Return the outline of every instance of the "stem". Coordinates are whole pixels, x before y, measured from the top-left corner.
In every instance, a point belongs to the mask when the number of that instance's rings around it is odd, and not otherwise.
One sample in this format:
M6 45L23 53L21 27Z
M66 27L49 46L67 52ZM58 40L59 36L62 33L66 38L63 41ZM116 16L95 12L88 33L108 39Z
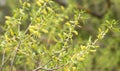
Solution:
M13 61L12 59L11 64L10 71L14 70L13 69L13 65L17 54L19 47L20 49L21 41L19 41L18 44L18 46L15 50L15 52L13 56Z
M0 71L2 71L5 61L5 50L3 50L3 54L1 67L0 66Z

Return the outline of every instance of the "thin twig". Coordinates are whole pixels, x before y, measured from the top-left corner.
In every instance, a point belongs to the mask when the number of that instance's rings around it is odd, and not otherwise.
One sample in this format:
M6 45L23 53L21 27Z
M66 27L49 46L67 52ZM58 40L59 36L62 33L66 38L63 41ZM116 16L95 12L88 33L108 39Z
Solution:
M11 55L11 53L8 57L8 58L5 59L7 60L4 60L3 64L0 69L0 71L2 71L2 69L7 61L10 59Z
M51 71L57 70L65 66L66 65L62 65L54 68L41 68L42 70Z
M1 67L0 66L0 71L2 71L4 65L5 59L5 50L3 50L3 54Z
M50 71L56 70L61 68L65 66L66 65L62 65L54 68L48 68L40 67L33 70L33 71L37 71L41 69L43 70Z
M48 64L53 60L51 58L49 61L42 66L35 69L32 71L38 71L39 70Z
M30 23L26 29L24 33L25 34L28 32L29 28L30 27L32 23Z
M13 65L17 54L19 47L20 49L21 41L18 42L18 46L15 50L15 54L14 52L13 58L11 62L11 64L10 71L14 70L13 69Z

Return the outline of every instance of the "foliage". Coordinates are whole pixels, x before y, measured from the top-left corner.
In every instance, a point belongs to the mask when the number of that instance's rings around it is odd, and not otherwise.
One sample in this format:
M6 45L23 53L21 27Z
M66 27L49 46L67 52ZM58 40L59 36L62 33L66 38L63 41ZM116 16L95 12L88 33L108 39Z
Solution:
M116 28L117 22L114 20L104 20L97 28L96 35L92 36L91 34L86 34L85 27L84 28L86 21L89 17L84 11L76 9L75 7L71 5L67 8L65 8L62 6L57 5L56 3L50 0L37 0L30 2L32 1L25 1L19 0L20 6L20 7L15 9L12 16L8 16L4 17L8 20L5 21L4 29L5 27L4 35L3 33L1 37L0 35L0 53L1 57L0 57L2 61L0 63L2 63L1 66L1 71L20 71L18 70L25 71L39 71L37 70L44 71L51 71L55 70L60 71L78 71L82 70L84 65L86 66L87 61L89 61L91 57L88 56L90 56L96 52L99 46L101 46L101 42L106 42L103 40L109 41L113 40L112 38L108 40L102 38L110 38L109 34L119 32L119 28ZM118 40L118 43L119 41L116 36L116 39L107 46L109 48L110 45L114 44L114 41ZM107 53L103 55L109 54L109 52L104 51L108 49L103 49L99 51ZM116 51L116 54L118 54L117 59L120 54L120 53ZM99 59L103 61L108 61L101 58ZM116 61L115 66L117 63ZM104 36L107 35L106 37Z

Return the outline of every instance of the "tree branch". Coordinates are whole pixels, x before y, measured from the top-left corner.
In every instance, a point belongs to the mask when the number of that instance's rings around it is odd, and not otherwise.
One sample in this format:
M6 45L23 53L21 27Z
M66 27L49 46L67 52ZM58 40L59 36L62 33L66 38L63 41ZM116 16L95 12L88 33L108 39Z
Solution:
M106 7L104 8L106 8L104 12L102 14L91 11L93 10L87 9L85 8L78 4L77 3L77 8L81 10L84 10L91 15L100 19L103 18L108 11L111 7L111 1L110 0L106 0Z
M54 0L55 2L65 7L69 6L68 5L67 0Z
M48 68L40 67L33 70L33 71L37 71L41 69L43 70L50 71L56 70L61 68L65 66L66 65L62 65L54 68Z

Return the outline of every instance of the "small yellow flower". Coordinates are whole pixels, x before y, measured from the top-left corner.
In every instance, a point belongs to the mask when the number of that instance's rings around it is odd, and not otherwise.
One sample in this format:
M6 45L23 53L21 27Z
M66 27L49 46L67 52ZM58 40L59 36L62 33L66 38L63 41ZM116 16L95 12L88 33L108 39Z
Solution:
M27 3L27 6L30 7L31 7L30 3Z
M36 18L36 21L39 22L41 21L40 18Z
M78 35L78 33L76 30L72 32L76 34L74 35Z
M12 29L10 29L10 33L13 37L14 35L14 33Z
M44 29L42 29L42 32L47 33L48 33L48 30Z
M10 19L12 17L8 16L5 16L5 19Z
M62 5L61 8L62 10L66 10L65 9Z
M48 11L53 11L52 8L48 7L47 6Z
M76 67L72 67L72 71L76 71L78 69Z
M70 26L72 25L68 22L64 23L68 26Z
M82 51L83 50L87 50L87 47L82 45L81 46Z
M44 13L46 16L47 12L46 9L43 9L42 13L43 11L43 15Z
M77 60L80 61L84 61L86 59L83 57L78 57Z
M67 67L64 67L64 71L69 71L71 70Z
M5 39L8 41L11 39L9 38L8 37L5 33Z
M47 2L49 2L49 0L44 0Z
M35 3L39 6L42 6L42 4L38 1Z
M69 19L69 17L67 16L64 17L67 19Z
M90 52L94 53L95 52L97 51L95 50L90 50Z

